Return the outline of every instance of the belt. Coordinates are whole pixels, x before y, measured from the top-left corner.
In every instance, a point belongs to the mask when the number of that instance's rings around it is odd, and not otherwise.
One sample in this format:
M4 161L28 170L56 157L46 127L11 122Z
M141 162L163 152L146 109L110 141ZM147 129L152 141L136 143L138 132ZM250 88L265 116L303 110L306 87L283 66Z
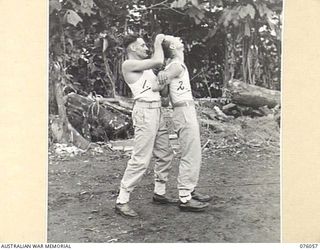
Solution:
M174 109L176 107L184 107L193 106L195 105L193 100L189 100L185 101L181 101L173 104Z
M160 108L161 106L161 101L146 101L136 100L134 104L134 107L138 107L142 108L153 109Z

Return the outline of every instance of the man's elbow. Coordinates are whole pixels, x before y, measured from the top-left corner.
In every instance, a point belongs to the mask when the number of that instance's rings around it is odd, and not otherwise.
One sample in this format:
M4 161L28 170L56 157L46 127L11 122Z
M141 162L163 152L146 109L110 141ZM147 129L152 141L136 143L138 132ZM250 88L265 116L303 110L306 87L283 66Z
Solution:
M152 87L152 91L155 92L159 92L160 91L159 87Z

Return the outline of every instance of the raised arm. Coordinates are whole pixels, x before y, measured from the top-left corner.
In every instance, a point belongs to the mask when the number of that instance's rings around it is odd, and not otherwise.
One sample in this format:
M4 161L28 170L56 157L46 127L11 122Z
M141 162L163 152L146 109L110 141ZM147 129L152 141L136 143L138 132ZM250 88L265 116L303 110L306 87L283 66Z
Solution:
M163 50L161 44L164 39L165 35L161 34L158 34L155 39L154 46L154 52L153 56L149 59L139 60L131 59L124 62L122 66L122 70L128 72L141 71L154 68L162 65L164 61L164 57Z

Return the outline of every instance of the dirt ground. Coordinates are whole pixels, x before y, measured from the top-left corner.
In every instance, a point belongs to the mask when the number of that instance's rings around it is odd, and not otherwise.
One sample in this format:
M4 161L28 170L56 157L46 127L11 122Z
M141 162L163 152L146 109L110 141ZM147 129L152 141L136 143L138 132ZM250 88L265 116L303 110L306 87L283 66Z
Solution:
M152 203L153 179L152 162L141 183L133 192L131 201L132 207L140 214L139 218L124 218L114 212L114 207L121 178L129 158L129 152L113 151L90 151L73 155L69 153L65 155L58 154L56 149L52 146L49 151L49 173L48 182L49 186L48 203L48 242L146 242L150 243L197 242L223 243L258 242L280 242L280 166L279 131L274 124L266 120L249 119L245 121L237 121L241 126L242 130L238 133L229 134L223 133L217 134L210 132L207 128L202 128L202 145L211 140L203 150L203 161L198 188L199 192L208 193L214 197L207 212L200 213L180 212L179 208L175 206L157 205ZM173 166L167 189L170 196L178 196L176 180L179 160L179 152L174 157Z

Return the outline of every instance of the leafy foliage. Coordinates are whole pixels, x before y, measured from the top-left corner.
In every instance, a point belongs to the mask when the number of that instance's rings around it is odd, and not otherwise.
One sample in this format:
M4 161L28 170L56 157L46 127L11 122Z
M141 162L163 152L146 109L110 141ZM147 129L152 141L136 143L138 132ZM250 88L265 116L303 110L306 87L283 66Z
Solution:
M217 0L213 1L203 1L198 7L204 12L210 12L217 13L217 16L209 16L203 17L201 22L209 28L204 41L212 41L213 43L220 38L224 40L223 45L219 47L226 52L224 60L219 60L219 62L224 64L223 70L224 72L223 82L225 83L229 80L235 77L250 83L270 88L280 89L281 25L281 18L282 2L273 0L272 1L264 0L261 1L249 0L238 1ZM182 9L186 6L180 6ZM196 3L192 2L192 5Z
M121 44L123 35L133 32L140 33L152 48L152 40L158 32L180 36L185 43L185 60L190 72L193 93L197 97L209 96L216 97L221 96L223 88L226 82L233 78L237 78L253 84L274 89L280 89L281 39L281 24L282 0L148 0L49 0L49 35L50 65L59 64L62 72L50 71L50 79L56 79L52 74L61 74L64 78L64 87L65 93L72 91L86 96L91 92L107 97L117 95L130 96L130 92L123 80L121 70L121 64L125 58ZM54 112L54 98L50 98L51 107L50 112Z

